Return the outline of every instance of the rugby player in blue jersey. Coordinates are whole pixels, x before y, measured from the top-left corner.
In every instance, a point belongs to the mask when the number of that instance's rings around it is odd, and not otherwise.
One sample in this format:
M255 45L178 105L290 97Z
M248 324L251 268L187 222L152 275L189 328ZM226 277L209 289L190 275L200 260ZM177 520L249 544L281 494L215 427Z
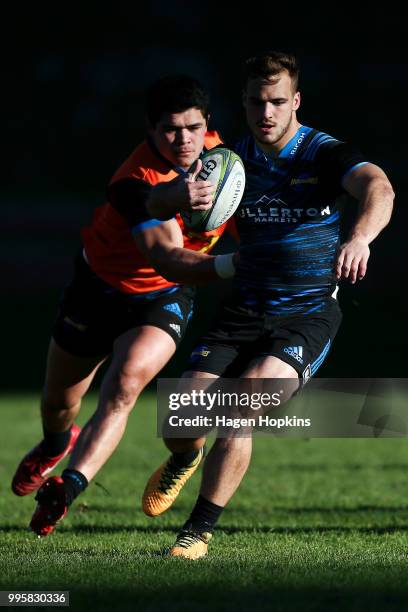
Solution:
M393 204L394 192L382 168L371 163L353 146L299 123L296 113L300 105L297 61L292 55L272 52L246 61L243 101L251 134L238 142L235 149L244 161L247 178L245 194L236 214L237 229L240 236L239 260L235 277L236 294L225 307L214 327L202 340L192 356L186 377L211 379L219 377L240 376L244 378L292 379L292 392L314 375L325 359L341 322L341 314L336 298L338 280L347 279L353 283L365 277L372 242L389 221ZM249 464L251 453L251 437L232 437L217 439L205 461L200 496L169 554L194 559L205 555L213 528L223 509L237 488ZM166 444L173 454L153 475L147 485L143 501L144 512L151 515L160 514L170 506L189 475L179 470L180 458L185 454L189 461L204 446L204 437L196 440L167 439ZM336 199L344 190L359 201L358 213L346 243L339 243L339 214L336 208ZM226 266L231 263L226 255Z

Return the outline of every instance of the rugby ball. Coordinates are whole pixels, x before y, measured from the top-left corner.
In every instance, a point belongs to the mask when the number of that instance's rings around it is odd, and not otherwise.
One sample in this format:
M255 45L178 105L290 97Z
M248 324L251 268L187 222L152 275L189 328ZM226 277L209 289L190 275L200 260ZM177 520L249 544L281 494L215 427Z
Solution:
M231 150L225 148L217 147L206 152L201 158L203 166L195 180L204 180L212 182L216 188L211 208L203 211L181 211L180 214L186 227L199 232L211 231L221 226L233 215L241 201L245 186L245 171L241 158Z

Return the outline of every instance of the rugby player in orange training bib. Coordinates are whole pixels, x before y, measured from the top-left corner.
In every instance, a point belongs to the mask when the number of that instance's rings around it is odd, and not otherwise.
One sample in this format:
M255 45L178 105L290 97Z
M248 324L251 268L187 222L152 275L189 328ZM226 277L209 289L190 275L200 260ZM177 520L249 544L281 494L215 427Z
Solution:
M184 334L193 307L194 289L188 285L227 276L224 265L208 254L225 228L199 234L186 231L179 216L168 218L167 210L204 210L211 205L213 190L211 182L195 180L201 168L200 153L221 143L217 133L207 131L209 98L198 82L190 77L180 75L156 81L147 92L148 139L139 145L114 175L108 187L108 202L96 210L92 224L82 230L83 249L76 259L74 278L64 292L49 349L45 382L41 406L44 439L21 460L12 482L13 493L23 496L36 491L37 506L29 526L39 536L48 535L65 515L70 505L109 458L122 438L129 415L140 393L171 358ZM97 409L82 431L74 422L86 393L99 367L111 354L112 360L101 385ZM188 452L176 456L180 471L194 472L201 460L202 453ZM68 467L60 476L47 476L68 453L73 453Z

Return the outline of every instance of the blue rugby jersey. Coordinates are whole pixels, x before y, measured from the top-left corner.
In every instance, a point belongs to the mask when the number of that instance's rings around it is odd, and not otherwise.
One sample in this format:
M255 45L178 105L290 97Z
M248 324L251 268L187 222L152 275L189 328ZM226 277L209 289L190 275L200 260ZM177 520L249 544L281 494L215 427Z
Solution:
M334 262L339 243L339 213L336 207L336 199L344 191L340 183L349 171L367 162L361 154L350 145L309 127L300 126L296 134L280 152L277 158L268 157L257 145L252 135L241 139L234 148L243 160L246 171L246 190L235 217L240 240L240 258L235 278L235 283L244 303L258 312L282 316L293 314L307 314L322 309L325 301L335 290Z

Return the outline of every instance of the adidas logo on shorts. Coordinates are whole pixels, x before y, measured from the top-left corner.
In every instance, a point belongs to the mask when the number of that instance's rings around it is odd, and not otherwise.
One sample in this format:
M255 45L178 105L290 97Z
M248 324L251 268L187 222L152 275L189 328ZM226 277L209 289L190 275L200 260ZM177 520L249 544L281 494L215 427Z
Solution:
M164 306L164 310L171 312L176 315L179 319L183 320L183 316L182 312L178 303L172 303Z
M169 326L176 332L179 337L181 337L181 330L180 325L171 323Z
M301 364L303 364L303 347L301 346L293 347L285 347L283 351L295 359Z

